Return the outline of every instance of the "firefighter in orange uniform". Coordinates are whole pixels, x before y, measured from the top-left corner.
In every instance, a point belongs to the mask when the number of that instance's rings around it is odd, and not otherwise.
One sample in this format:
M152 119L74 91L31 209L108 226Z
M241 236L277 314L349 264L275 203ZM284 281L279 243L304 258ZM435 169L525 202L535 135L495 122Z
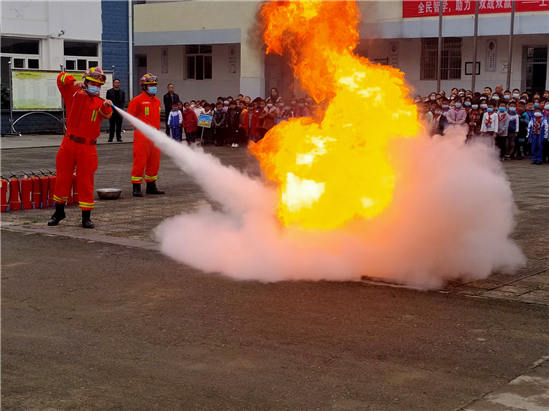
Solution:
M100 67L94 67L87 70L83 77L84 82L77 82L72 75L62 72L57 79L57 84L66 106L66 125L67 129L56 158L57 179L53 198L57 209L48 222L48 226L55 226L66 217L64 207L69 195L72 186L75 167L78 178L79 205L82 210L82 228L95 228L90 218L91 211L94 207L94 174L98 165L96 148L97 138L100 134L100 124L102 120L110 118L112 114L111 100L104 100L99 97L101 86L105 83L106 77Z
M136 129L134 133L133 152L133 165L131 179L133 190L133 195L137 197L143 197L141 186L144 174L147 185L146 190L146 194L164 194L164 191L159 190L156 185L160 161L161 151L143 134ZM156 129L160 129L160 120L161 104L160 100L156 97L158 78L150 73L146 73L140 80L140 84L142 88L142 93L131 100L128 108L127 113L135 117Z

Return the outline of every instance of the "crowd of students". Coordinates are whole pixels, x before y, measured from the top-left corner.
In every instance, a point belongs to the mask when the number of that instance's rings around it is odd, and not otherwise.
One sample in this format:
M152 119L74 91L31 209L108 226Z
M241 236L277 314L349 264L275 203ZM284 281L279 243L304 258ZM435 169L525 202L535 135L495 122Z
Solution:
M513 159L519 160L529 156L532 164L538 165L549 162L549 91L545 90L543 94L537 93L530 95L517 89L504 91L501 86L497 86L494 92L490 87L484 88L484 93L467 91L463 89L452 88L450 96L446 96L444 90L439 93L433 92L426 97L416 96L414 101L418 106L419 117L423 120L426 127L432 135L438 134L443 135L453 128L461 128L466 132L468 140L477 140L489 145L496 145L499 150L501 161Z
M182 141L183 132L188 143L192 145L198 138L203 145L214 144L218 146L227 146L235 148L247 145L249 141L258 142L274 125L293 117L315 117L319 114L318 105L312 98L292 98L286 101L280 96L277 89L272 88L269 97L265 100L259 97L253 100L248 96L239 94L235 100L232 96L224 97L218 97L216 103L210 103L204 100L194 100L184 103L177 101L173 102L171 112L167 113L168 134L178 141ZM201 115L212 116L211 127L199 127L199 119Z
M501 86L497 86L494 92L490 87L486 87L483 93L454 88L448 97L444 91L430 93L427 97L415 96L414 101L418 108L418 115L431 135L443 135L453 128L461 128L467 135L468 141L477 140L492 146L496 144L499 149L501 162L508 159L521 159L530 156L533 164L549 163L549 90L542 94L536 93L531 96L517 89L504 91ZM248 96L238 95L237 99L219 97L215 103L209 103L204 100L185 102L175 101L172 106L172 110L167 116L168 132L175 140L182 141L184 132L187 143L192 144L199 138L203 145L211 144L233 147L246 146L249 141L257 142L276 124L293 117L311 117L316 118L321 115L318 104L311 98L299 98L283 99L279 94L277 88L272 88L268 99L257 98L253 100ZM211 127L199 127L198 120L201 115L211 116Z

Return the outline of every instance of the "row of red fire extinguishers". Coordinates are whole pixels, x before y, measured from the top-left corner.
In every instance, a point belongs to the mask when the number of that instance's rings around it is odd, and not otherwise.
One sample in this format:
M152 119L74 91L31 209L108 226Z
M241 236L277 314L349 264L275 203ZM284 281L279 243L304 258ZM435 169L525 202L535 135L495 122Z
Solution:
M48 169L48 174L39 169L41 175L30 170L30 174L22 171L23 175L19 177L12 172L9 180L0 175L1 183L1 212L31 209L37 209L55 206L53 199L57 175ZM78 203L78 192L76 188L77 177L75 173L73 176L73 187L68 199L67 204Z

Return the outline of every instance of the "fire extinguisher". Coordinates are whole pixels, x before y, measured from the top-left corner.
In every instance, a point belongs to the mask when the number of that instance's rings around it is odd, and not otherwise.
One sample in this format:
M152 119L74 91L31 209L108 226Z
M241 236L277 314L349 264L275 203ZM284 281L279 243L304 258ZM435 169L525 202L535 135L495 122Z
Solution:
M73 183L72 187L73 195L73 200L75 204L79 204L79 198L77 182L78 181L76 172L73 175Z
M48 201L50 206L55 206L55 203L53 199L55 191L56 181L57 177L55 173L48 169L49 174L48 179L49 177L49 190Z
M19 210L21 209L21 205L19 193L19 181L17 177L14 173L11 173L12 176L9 181L10 191L10 195L9 206L10 210Z
M32 197L32 180L26 172L22 170L23 175L20 181L20 186L21 200L22 206L21 208L25 210L33 208Z
M0 176L1 192L1 200L0 202L1 212L7 212L9 209L9 202L8 191L9 183L7 179L6 179L2 176Z
M49 183L48 176L40 169L39 170L42 175L40 176L41 188L41 198L42 208L43 208L47 207L48 203L48 181Z
M41 182L39 176L31 170L30 169L32 176L32 191L33 205L34 209L38 209L42 207L41 199Z

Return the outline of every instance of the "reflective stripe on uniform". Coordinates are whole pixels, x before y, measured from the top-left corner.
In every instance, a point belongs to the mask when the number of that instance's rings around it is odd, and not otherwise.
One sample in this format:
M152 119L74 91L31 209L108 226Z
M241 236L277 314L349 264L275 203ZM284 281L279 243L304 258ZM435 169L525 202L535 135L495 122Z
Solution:
M155 176L149 176L145 175L145 179L148 180L154 181L157 180L158 176L157 175Z
M139 177L131 176L131 181L134 182L134 181L141 182L143 179L143 177Z
M65 79L67 75L65 72L65 75L64 73L60 79L61 83L64 84L65 84Z
M108 119L112 116L112 112L107 115L108 114L103 113L103 112L100 108L99 110L100 114L104 117Z
M90 208L94 208L94 203L90 203L82 202L80 200L79 205L81 207Z
M145 107L145 115L149 115L149 107Z
M68 199L68 197L59 197L55 195L53 197L54 202L66 202Z
M98 111L94 110L92 112L92 117L91 121L95 121L97 117L97 112Z

